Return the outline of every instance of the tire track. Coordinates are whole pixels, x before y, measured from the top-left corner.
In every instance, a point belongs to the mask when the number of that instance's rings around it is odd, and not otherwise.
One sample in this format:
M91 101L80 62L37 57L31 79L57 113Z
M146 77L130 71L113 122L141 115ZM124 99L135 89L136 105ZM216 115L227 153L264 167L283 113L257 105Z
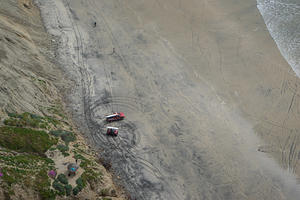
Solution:
M113 81L110 73L105 68L105 77L108 84L105 86L107 91L110 91L111 97L107 99L112 101L112 103L106 103L106 105L100 100L92 101L91 94L91 85L92 87L91 77L87 70L88 68L87 59L83 56L85 51L85 43L77 24L72 18L71 13L72 9L70 6L70 1L65 0L67 6L69 10L68 15L72 25L72 29L74 30L77 46L76 50L77 54L77 62L81 76L82 92L81 90L84 112L84 116L88 130L89 130L92 141L99 146L104 147L104 150L102 154L105 158L109 158L113 155L117 154L118 156L113 158L115 164L124 167L124 171L120 171L117 173L121 173L125 180L131 180L129 187L139 199L147 199L144 193L146 189L142 189L145 183L154 190L156 186L152 183L147 181L143 178L141 169L143 168L148 171L161 182L156 185L161 185L161 188L168 184L163 180L163 176L159 169L155 167L152 163L146 160L132 151L140 141L141 137L141 133L136 131L130 131L130 130L134 124L120 122L120 127L126 131L123 131L132 136L128 137L124 137L122 136L117 138L107 137L104 132L105 123L94 120L95 112L100 108L105 110L110 107L113 112L116 107L127 107L131 109L141 110L137 108L137 104L132 104L132 98L115 97L113 96L112 83ZM130 69L127 62L123 57L121 52L121 55L118 55L124 68ZM134 102L140 102L140 107L146 106L148 105L142 105L141 100L136 98ZM111 34L114 45L118 46L117 42ZM134 174L140 174L132 180ZM99 49L99 43L97 40L97 45ZM128 130L125 130L127 126ZM157 188L155 192L158 192ZM104 62L103 65L105 67Z
M108 139L109 141L114 147L121 155L120 155L125 163L128 162L128 163L124 165L126 166L127 170L133 168L127 164L130 163L135 163L137 162L147 168L153 175L161 180L162 174L160 174L159 169L155 168L152 163L140 157L137 156L129 149L133 149L140 139L140 133L136 133L136 131L125 131L128 133L133 133L133 140L119 136L121 138L115 139ZM143 106L141 103L140 99L135 98L123 97L119 97L113 96L113 94L111 91L111 96L106 98L105 101L100 101L104 99L97 100L93 106L93 111L95 111L96 107L103 106L103 104L111 104L112 106L117 105L120 107L122 106L139 111L136 105L131 103L133 100ZM112 41L113 41L114 45L119 47L112 33L103 16L101 17L106 25L107 29L109 29ZM137 191L138 184L130 182L135 186L131 187L134 189L135 193L139 195L141 199L145 199L144 195ZM127 63L121 55L118 55L122 63L125 68L129 68ZM106 71L106 78L107 82L112 82L112 77L107 75L108 74ZM121 126L122 130L126 128L123 123ZM109 151L105 153L109 155L113 150ZM126 174L128 181L130 177ZM132 125L129 125L129 129L131 129Z
M74 33L78 49L77 50L77 59L80 75L81 73L81 78L82 90L81 88L84 116L88 129L91 130L91 127L97 127L97 124L92 122L91 117L91 111L89 108L89 104L91 100L90 95L90 89L91 83L90 76L87 71L87 63L86 59L82 56L84 53L84 48L83 44L84 44L82 37L77 24L76 23L72 18L72 13L70 13L72 9L70 6L70 2L69 0L65 0L66 5L69 10L68 10L67 14L71 23L72 28L74 31ZM95 141L94 135L91 131L90 137L91 136L93 141Z
M134 160L135 158L136 162L138 158L139 163L143 164L145 167L145 165L149 168L151 173L155 172L156 171L160 173L158 174L154 174L156 178L157 178L161 181L162 185L167 186L169 187L169 191L170 189L174 195L179 199L176 192L170 186L166 181L162 179L163 176L160 172L158 168L156 168L153 164L146 160L140 157L137 157L136 155L129 151L126 152L132 156ZM123 54L119 45L117 41L114 36L112 31L101 12L100 11L100 15L105 24L108 29L110 33L111 38L114 46L117 46L120 53L121 54L117 54L117 55L120 59L122 63L124 68L128 71L130 71L129 69L129 65L126 60L122 55L124 55ZM119 100L118 97L113 96L113 101L117 101ZM171 121L169 118L168 114L167 114L164 112L162 113ZM97 9L98 10L100 10L93 0L92 1ZM133 99L139 102L141 101L141 100L137 98ZM131 98L131 99L129 97L130 101L134 100ZM140 196L143 198L144 200L144 196ZM121 99L122 103L124 100ZM127 97L126 97L127 99L129 98Z

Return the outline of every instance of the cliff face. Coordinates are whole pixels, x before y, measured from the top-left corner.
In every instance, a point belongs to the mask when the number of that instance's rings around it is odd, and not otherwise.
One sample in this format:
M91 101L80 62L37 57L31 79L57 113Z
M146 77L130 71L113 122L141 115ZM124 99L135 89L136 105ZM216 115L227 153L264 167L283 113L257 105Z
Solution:
M64 110L64 104L62 100L62 92L71 86L71 82L65 78L57 62L55 53L58 39L53 37L46 33L38 9L31 0L5 0L0 2L0 118L0 199L105 199L124 199L124 193L114 186L111 176L102 165L98 163L97 155L87 144L75 127ZM75 176L68 176L67 165L76 162L79 168ZM50 178L48 172L54 170L57 176Z
M65 84L58 66L54 64L55 59L52 41L54 41L44 30L38 9L34 6L31 1L16 1L9 0L1 2L0 13L0 62L0 75L1 84L0 88L1 108L1 113L14 111L18 112L25 111L34 112L40 114L44 112L44 108L56 102L60 98L57 90L53 83Z

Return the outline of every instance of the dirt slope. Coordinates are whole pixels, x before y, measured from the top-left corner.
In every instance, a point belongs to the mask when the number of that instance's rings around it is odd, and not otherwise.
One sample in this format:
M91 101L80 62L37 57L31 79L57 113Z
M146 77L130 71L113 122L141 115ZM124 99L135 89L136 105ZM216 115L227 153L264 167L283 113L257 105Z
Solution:
M2 1L0 11L1 33L1 64L1 96L1 112L8 111L27 111L41 113L41 107L45 107L53 103L58 96L57 92L52 83L62 80L62 76L57 72L58 67L53 64L55 59L54 52L51 48L51 39L45 32L40 18L38 9L28 2L24 1L24 6L22 1ZM50 88L45 91L46 86Z

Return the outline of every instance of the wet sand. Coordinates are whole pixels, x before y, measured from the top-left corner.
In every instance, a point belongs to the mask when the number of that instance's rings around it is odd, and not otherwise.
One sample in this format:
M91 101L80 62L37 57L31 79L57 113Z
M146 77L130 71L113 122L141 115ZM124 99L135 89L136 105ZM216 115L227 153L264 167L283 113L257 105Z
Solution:
M240 1L229 0L199 1L188 0L182 1L160 0L136 1L57 0L45 1L39 0L47 29L53 34L61 38L60 60L65 70L74 81L74 86L69 94L70 107L78 124L85 132L90 142L101 150L100 156L111 162L114 173L121 178L121 182L131 194L132 198L143 199L295 199L299 196L299 187L293 173L298 173L297 166L298 159L299 101L297 89L299 81L280 54L269 34L258 11L254 0ZM119 136L115 138L105 137L105 128L104 115L120 110L126 114L126 120L111 124L120 128ZM280 166L291 172L284 171ZM92 26L96 20L97 26Z

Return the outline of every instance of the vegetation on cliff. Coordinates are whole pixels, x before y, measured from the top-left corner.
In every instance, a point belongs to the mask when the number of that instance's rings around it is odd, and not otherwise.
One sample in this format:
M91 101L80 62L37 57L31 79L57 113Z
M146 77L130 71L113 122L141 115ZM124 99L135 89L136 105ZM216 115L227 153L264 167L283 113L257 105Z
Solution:
M61 93L71 87L71 81L66 78L57 62L56 51L58 38L51 37L45 30L38 9L31 0L7 0L1 1L0 12L0 80L2 80L0 88L0 199L75 199L100 199L104 198L123 199L121 193L115 194L115 188L110 174L97 161L96 153L90 148L72 123L65 111ZM77 163L80 167L74 176L68 176L67 169L67 163ZM102 188L109 191L104 197L101 192Z
M25 189L30 189L35 192L39 199L54 199L58 196L66 198L78 195L86 187L90 188L95 186L99 182L101 182L103 174L102 171L97 168L98 164L93 156L82 145L78 143L76 135L72 132L64 130L71 127L61 125L55 130L47 130L47 126L42 128L34 123L30 123L36 119L44 124L43 120L48 118L28 113L17 114L15 113L10 113L7 118L3 120L4 122L11 121L16 121L18 122L0 127L0 167L2 175L0 185L4 189L3 194L7 199L15 195L14 188L18 185ZM81 170L75 177L70 177L76 182L70 183L70 179L67 175L67 168L62 168L58 167L58 160L69 162L78 162ZM115 189L101 188L99 192L98 196L115 196ZM49 174L50 170L62 172L58 176L50 178ZM56 124L62 124L58 119L52 118L60 123ZM27 116L35 116L33 119ZM63 157L58 156L62 153ZM55 154L57 156L48 156Z

